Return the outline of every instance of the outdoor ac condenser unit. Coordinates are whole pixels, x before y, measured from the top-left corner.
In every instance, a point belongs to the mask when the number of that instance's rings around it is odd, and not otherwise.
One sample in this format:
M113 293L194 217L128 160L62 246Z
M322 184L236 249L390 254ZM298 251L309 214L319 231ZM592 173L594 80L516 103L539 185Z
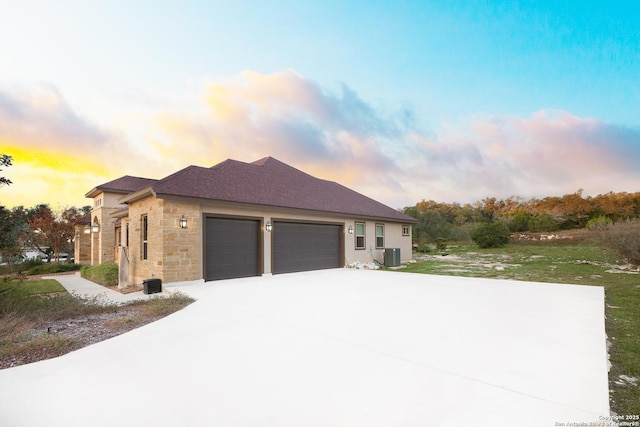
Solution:
M384 267L396 267L400 266L400 248L386 248L384 254Z
M153 278L155 279L147 279L143 280L143 288L144 286L143 293L145 294L149 294L158 293L162 292L162 283L161 279Z

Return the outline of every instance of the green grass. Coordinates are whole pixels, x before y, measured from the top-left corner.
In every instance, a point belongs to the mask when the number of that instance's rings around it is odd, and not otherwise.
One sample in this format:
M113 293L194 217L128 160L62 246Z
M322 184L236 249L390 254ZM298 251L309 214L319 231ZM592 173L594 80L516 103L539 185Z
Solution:
M605 290L606 331L611 343L609 351L612 367L609 373L610 401L611 409L619 414L640 414L640 384L632 385L621 379L621 375L640 379L640 274L626 268L612 253L588 240L558 240L541 242L513 242L502 248L481 249L476 246L464 245L448 248L446 257L439 254L415 254L413 258L420 261L398 271L415 273L448 275L598 286L603 286Z
M81 269L81 276L96 283L106 286L114 286L118 284L118 265L115 263L103 263L103 264L92 266L83 266Z
M43 280L22 281L4 280L0 280L0 295L10 292L14 292L16 297L20 297L29 295L46 294L58 292L66 292L65 288L60 285L56 280L48 279Z
M28 269L25 273L27 275L36 275L51 274L63 272L74 271L80 270L81 265L70 263L49 263L35 266Z

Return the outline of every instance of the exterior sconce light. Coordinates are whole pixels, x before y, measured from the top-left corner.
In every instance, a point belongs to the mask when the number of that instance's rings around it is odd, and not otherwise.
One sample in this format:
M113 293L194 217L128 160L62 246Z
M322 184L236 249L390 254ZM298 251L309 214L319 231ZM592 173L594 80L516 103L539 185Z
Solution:
M349 226L348 229L348 234L353 234L354 232L354 228L353 226Z
M84 234L90 234L91 232L91 227L90 225L86 225L83 230Z
M96 219L93 223L91 229L93 233L98 233L100 229L100 226Z
M273 227L271 223L269 222L268 222L265 227L267 232L271 232Z
M179 221L179 224L180 228L184 229L187 228L187 220L185 216L183 214Z

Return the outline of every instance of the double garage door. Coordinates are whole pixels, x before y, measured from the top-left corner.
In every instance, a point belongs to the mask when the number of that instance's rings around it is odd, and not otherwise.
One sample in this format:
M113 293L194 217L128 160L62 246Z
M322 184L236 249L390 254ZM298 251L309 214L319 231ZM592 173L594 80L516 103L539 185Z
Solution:
M224 218L207 218L205 237L205 281L254 276L262 273L261 229L259 220ZM272 233L272 270L274 274L341 267L341 241L342 229L340 225L274 221Z

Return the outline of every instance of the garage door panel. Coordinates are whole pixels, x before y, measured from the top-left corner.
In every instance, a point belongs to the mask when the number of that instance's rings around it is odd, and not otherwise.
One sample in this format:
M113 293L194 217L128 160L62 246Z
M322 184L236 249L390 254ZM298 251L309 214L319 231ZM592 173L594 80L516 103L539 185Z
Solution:
M215 280L255 276L259 274L259 221L252 220L225 218L206 218L206 280Z
M341 267L340 257L341 233L341 226L330 224L314 224L304 223L274 222L273 241L273 270L274 274L281 273L333 268Z

